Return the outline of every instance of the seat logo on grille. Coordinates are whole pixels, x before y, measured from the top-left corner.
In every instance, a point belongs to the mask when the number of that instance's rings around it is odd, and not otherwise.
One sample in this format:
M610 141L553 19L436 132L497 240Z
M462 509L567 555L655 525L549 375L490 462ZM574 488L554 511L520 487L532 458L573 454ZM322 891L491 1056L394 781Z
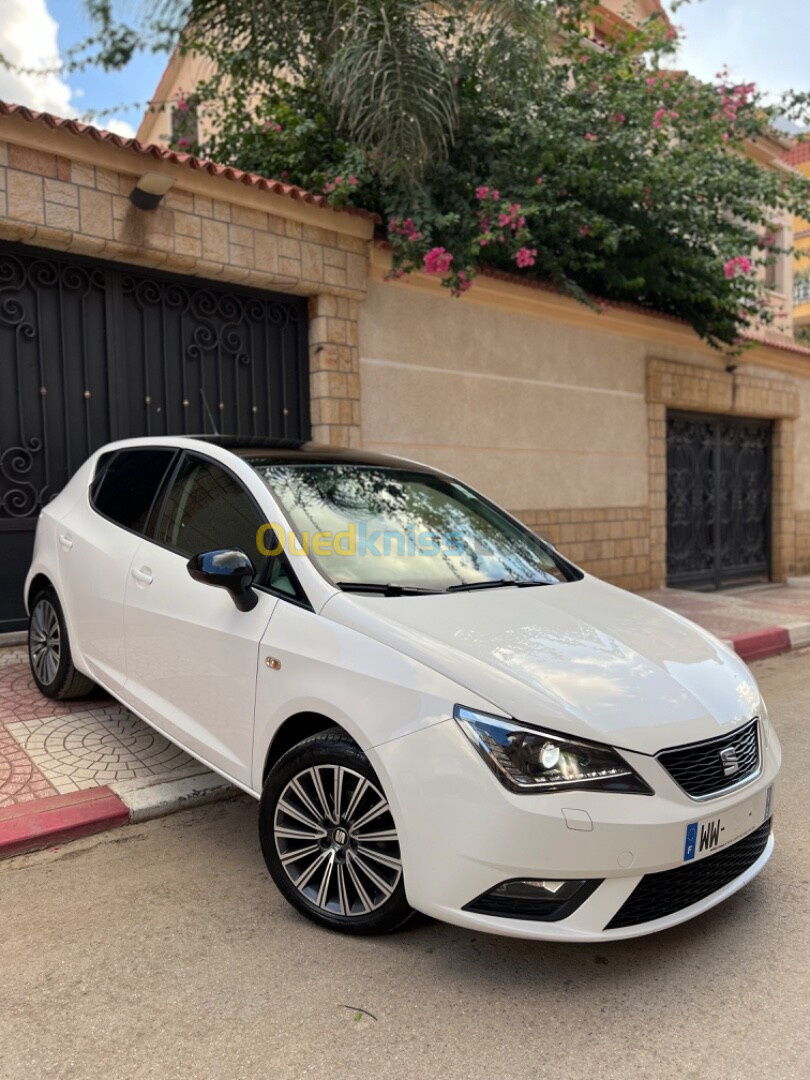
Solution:
M740 768L736 750L734 746L729 746L720 751L720 757L725 776L731 776L737 773Z

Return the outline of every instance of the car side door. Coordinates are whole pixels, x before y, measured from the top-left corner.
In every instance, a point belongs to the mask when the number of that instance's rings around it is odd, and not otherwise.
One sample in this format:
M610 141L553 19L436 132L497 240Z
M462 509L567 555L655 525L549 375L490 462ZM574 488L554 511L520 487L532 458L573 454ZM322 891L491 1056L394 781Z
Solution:
M127 676L124 698L149 721L198 758L243 785L250 786L255 698L259 644L279 599L263 585L268 565L257 549L257 531L264 522L260 508L238 478L223 465L203 455L184 452L170 480L152 538L144 540L135 553L126 587L124 615ZM187 565L189 558L207 551L239 548L250 557L257 571L257 603L250 611L238 610L229 592L192 580Z
M140 545L162 482L177 455L177 450L161 447L140 447L115 450L101 456L88 492L59 523L57 528L58 590L68 623L73 647L81 654L89 674L111 691L118 692L124 686L125 674L123 608L126 582L132 558Z

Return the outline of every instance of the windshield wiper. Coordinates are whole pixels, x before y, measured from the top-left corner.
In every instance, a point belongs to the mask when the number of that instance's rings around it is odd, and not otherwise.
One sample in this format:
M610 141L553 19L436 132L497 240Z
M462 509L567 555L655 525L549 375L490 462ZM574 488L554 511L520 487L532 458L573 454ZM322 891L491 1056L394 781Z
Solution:
M439 590L418 587L393 583L344 582L340 581L334 583L341 591L373 594L386 596L421 595L436 594Z
M446 592L459 591L469 591L511 586L520 588L547 585L552 583L540 580L520 580L509 578L503 578L501 579L487 580L468 583L462 583L450 586L445 590Z

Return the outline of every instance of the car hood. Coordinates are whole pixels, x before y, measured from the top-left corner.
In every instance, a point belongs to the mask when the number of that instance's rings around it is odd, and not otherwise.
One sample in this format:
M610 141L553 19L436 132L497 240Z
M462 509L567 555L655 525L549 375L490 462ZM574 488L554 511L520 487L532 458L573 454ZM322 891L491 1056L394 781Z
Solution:
M474 592L406 597L379 597L342 593L327 601L322 615L396 648L492 703L494 710L533 724L651 755L664 748L718 736L757 715L761 707L760 694L751 673L731 649L698 626L660 606L586 575L583 580L546 587L493 589Z

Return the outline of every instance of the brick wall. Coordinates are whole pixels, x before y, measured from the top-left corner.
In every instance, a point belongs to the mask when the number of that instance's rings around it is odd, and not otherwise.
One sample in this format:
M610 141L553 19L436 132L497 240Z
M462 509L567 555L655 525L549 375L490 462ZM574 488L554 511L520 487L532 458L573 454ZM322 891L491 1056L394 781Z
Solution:
M559 548L562 554L587 571L605 580L628 589L643 589L649 587L650 542L649 515L646 508L634 507L620 507L578 510L516 510L514 514L541 536L550 540Z
M810 574L810 511L798 511L795 516L795 556L793 572L797 574Z

